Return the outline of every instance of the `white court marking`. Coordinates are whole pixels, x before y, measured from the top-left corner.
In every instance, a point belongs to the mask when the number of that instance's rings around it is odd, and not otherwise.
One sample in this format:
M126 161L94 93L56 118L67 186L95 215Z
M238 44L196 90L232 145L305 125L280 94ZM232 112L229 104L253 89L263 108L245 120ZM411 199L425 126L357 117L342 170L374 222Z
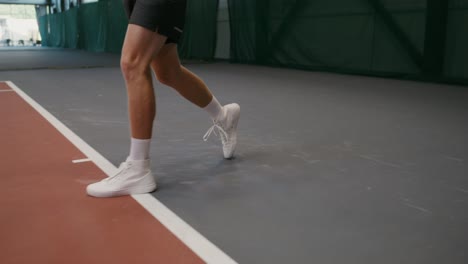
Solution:
M131 195L132 197L170 231L205 262L215 264L227 264L238 263L230 257L188 224L174 213L158 200L150 194ZM104 172L108 175L112 175L117 169L115 166L83 140L35 101L10 81L5 82L38 112L51 124L91 160Z
M92 160L88 158L84 158L86 159L82 159L72 160L73 163L78 163L89 162Z
M0 92L14 92L14 90L0 90Z

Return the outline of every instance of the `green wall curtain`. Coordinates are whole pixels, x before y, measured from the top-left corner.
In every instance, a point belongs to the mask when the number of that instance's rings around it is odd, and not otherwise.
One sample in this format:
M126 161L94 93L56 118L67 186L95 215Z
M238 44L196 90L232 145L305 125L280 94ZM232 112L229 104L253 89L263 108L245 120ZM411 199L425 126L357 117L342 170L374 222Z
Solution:
M128 21L124 11L122 0L102 0L98 2L82 5L60 13L43 16L38 18L39 27L44 46L71 48L77 48L95 52L107 52L120 53L122 47L127 27ZM179 51L181 59L213 59L216 46L217 14L218 0L188 0L187 8L186 21L184 32L179 44Z
M187 7L186 22L184 28L184 32L178 46L180 57L186 59L213 59L215 54L216 44L217 18L218 0L188 0Z
M101 0L101 1L82 5L68 10L64 12L39 17L38 22L44 46L71 48L77 48L95 52L109 52L120 53L127 26L127 21L121 0Z
M281 0L229 0L229 6L231 26L231 58L232 62L261 64L276 66L382 76L392 76L402 78L434 80L434 76L428 76L423 65L433 54L425 51L433 43L426 43L426 17L428 10L428 0L403 1L399 0ZM441 62L444 71L436 76L435 81L454 81L468 83L468 50L462 47L468 46L468 34L464 33L468 24L468 0L449 0L448 20L446 30L446 41L444 50L442 45L437 53L445 58L445 63Z

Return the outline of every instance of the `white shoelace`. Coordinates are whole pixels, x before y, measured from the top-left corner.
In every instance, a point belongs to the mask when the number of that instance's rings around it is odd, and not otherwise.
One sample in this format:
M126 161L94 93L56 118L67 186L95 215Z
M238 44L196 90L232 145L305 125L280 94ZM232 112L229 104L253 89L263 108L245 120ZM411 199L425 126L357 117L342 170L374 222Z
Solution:
M221 125L215 122L214 122L213 126L210 127L206 133L203 138L204 141L207 141L212 132L216 135L218 135L215 130L215 128L217 128L221 138L221 140L223 144L227 142L228 135L227 134L227 133Z
M112 182L118 180L121 175L130 167L128 162L122 162L118 168L117 172L113 175L105 179L103 180L107 182Z

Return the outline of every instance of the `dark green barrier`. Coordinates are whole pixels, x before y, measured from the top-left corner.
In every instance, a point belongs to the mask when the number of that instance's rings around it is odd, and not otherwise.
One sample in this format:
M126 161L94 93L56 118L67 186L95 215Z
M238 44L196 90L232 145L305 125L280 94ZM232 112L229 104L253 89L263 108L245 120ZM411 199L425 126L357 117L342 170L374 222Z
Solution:
M217 18L218 0L189 0L187 4L187 10L186 21L182 38L178 47L180 56L185 59L213 59L215 54L216 44Z
M468 34L463 33L468 23L467 0L450 0L450 6L447 25L447 12L443 12L447 5L447 0L313 0L229 0L231 26L231 57L233 62L250 63L315 70L322 70L338 72L417 79L433 81L452 81L468 83L468 53L464 47L468 46Z
M123 7L122 0L102 0L96 3L84 4L61 13L44 16L38 19L41 34L44 46L73 48L77 48L95 52L110 52L119 53L122 47L128 22ZM216 41L216 21L218 0L189 0L187 8L187 22L185 26L184 33L179 46L179 51L182 59L212 59L214 56ZM50 32L47 30L50 26Z
M48 42L49 38L48 28L49 24L49 16L42 16L38 18L38 25L39 31L41 35L42 43L43 46L50 46Z
M78 15L79 33L80 38L79 41L79 48L90 51L97 52L104 52L106 45L106 31L107 27L106 14L102 7L102 2L98 2L94 3L86 4L80 6L78 10Z
M95 52L111 52L120 53L127 26L127 21L121 0L103 0L95 3L84 4L61 13L53 14L40 17L38 19L39 26L44 46L72 48L77 48Z
M78 41L79 33L78 28L79 30L78 23L78 9L74 8L63 13L65 17L65 48L72 48L74 49L78 47Z
M467 31L468 23L468 0L450 0L448 19L446 50L444 73L447 77L459 79L468 79L468 35Z
M106 2L105 8L107 15L107 26L106 33L107 37L106 46L106 51L110 52L119 53L121 52L122 47L128 23L128 21L122 4L122 0L111 0Z
M58 14L53 14L49 16L49 26L50 28L48 44L51 46L56 47L64 47L65 45L65 34L64 15L60 13L56 13Z

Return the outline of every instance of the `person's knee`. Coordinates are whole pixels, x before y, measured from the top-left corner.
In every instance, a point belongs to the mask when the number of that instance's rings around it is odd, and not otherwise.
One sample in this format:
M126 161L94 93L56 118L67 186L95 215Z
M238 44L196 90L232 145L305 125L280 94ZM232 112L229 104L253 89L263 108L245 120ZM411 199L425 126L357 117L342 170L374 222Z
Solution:
M143 75L144 74L147 67L147 65L144 65L141 60L140 60L136 57L123 55L121 58L120 62L121 70L126 80L131 80Z
M179 75L181 71L180 67L162 67L156 71L157 78L159 82L165 85L169 86L173 86L179 77Z

